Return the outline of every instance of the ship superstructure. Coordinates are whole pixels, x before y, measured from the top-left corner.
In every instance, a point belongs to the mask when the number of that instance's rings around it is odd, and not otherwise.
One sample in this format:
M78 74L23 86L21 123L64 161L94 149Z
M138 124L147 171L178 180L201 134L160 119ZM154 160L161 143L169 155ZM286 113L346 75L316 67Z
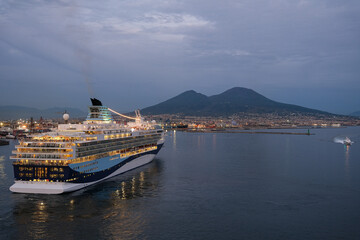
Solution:
M25 193L34 193L57 194L74 191L148 163L152 161L163 145L164 141L164 134L161 128L153 124L144 122L138 112L134 122L122 125L115 122L108 108L102 105L98 99L91 99L93 104L89 108L89 113L85 121L81 124L59 124L57 129L51 132L34 135L29 139L21 140L13 152L13 162L15 182L9 189L14 192Z

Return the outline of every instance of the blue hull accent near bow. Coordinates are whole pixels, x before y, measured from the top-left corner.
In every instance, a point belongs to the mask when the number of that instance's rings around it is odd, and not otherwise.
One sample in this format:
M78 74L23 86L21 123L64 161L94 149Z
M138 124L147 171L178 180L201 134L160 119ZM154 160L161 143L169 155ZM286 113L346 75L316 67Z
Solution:
M108 168L100 171L88 173L80 173L71 169L70 171L71 177L69 178L77 178L73 181L69 181L69 182L78 183L87 183L100 180L108 176L126 164L140 157L145 155L152 154L156 155L160 150L163 145L164 144L159 144L161 145L158 145L156 150L151 151L131 156L125 159L119 163ZM96 160L100 164L102 160L108 161L108 157L104 159L100 159Z
M40 170L46 173L39 179L48 181L74 183L89 183L100 180L107 177L126 164L140 157L150 154L156 155L160 150L164 144L159 144L155 150L150 151L131 156L126 158L122 158L118 155L98 159L84 163L75 164L71 164L68 166L55 166L53 167L45 165L27 165L25 172L22 166L14 165L14 172L15 180L19 180L28 181L32 180L35 175L35 172ZM60 174L64 177L59 178Z

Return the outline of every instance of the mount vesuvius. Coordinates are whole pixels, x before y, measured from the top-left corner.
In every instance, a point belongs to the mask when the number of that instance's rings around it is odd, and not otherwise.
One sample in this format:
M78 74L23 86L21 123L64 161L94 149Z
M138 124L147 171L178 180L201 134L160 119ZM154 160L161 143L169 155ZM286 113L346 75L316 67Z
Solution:
M181 114L191 116L228 116L241 113L275 113L283 115L294 113L313 115L320 114L330 115L330 113L290 104L280 103L267 98L251 89L239 87L234 87L220 94L211 96L207 96L203 94L195 92L194 90L187 91L161 103L142 109L141 112L146 115L171 114Z

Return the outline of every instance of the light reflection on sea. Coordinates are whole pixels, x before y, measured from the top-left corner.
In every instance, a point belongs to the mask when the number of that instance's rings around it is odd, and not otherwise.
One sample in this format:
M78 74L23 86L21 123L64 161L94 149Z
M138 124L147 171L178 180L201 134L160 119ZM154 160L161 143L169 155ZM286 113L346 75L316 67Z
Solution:
M59 226L64 229L63 236L65 238L75 239L80 236L76 229L76 225L82 222L90 220L90 225L88 231L81 234L93 237L107 239L120 235L128 239L138 238L142 234L141 230L145 220L142 216L140 211L133 211L132 206L128 201L132 199L152 197L156 196L159 186L159 178L161 177L162 165L161 161L155 160L153 163L120 176L111 179L92 187L69 194L57 195L12 194L19 198L14 207L13 211L14 223L21 231L17 232L19 239L26 239L30 236L35 239L43 239L56 238L60 232ZM101 228L97 227L101 222ZM79 227L85 227L81 223ZM66 229L72 229L69 233Z
M3 180L7 178L7 174L5 172L5 156L0 156L0 179Z

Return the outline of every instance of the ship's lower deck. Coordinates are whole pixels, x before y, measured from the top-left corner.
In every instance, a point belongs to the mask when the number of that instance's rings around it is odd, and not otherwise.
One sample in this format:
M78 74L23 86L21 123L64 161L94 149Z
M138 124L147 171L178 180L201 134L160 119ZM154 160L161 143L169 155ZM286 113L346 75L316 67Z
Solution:
M47 179L43 179L36 181L25 180L21 179L15 180L15 183L10 188L11 192L24 193L56 194L74 191L88 186L138 167L139 167L152 161L163 145L164 144L158 144L156 149L151 151L140 153L129 157L108 168L97 171L93 171L89 172L85 171L77 171L69 166L62 166L58 168L59 172L58 176L63 176L57 181L47 181ZM33 172L38 171L42 171L48 166L21 166L23 167L32 168ZM14 169L15 178L20 174L18 169ZM101 163L102 159L97 159L97 162ZM50 177L50 172L46 174Z

